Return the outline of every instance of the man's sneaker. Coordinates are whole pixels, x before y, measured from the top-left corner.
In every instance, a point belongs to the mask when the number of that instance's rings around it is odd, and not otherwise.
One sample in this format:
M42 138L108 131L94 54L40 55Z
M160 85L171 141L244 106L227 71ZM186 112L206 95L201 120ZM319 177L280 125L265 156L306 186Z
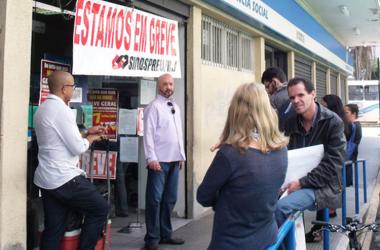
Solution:
M317 230L319 229L313 228L309 231L309 232L305 234L305 237L306 243L310 243L319 242L322 240L322 236L321 231Z

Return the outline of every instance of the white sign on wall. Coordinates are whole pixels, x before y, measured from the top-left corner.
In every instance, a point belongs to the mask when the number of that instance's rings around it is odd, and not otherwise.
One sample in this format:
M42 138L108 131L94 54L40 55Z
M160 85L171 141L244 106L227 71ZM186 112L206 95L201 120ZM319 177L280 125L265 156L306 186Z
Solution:
M73 38L73 74L98 75L134 76L157 77L164 73L169 73L176 78L181 78L178 24L176 21L168 19L145 12L127 7L98 0L78 0L76 6L76 11Z
M224 2L234 8L258 21L263 24L282 35L291 40L302 46L310 51L332 63L343 70L350 74L353 72L353 67L348 64L328 49L293 24L274 10L268 5L261 1L245 0L247 1L225 0L221 0Z

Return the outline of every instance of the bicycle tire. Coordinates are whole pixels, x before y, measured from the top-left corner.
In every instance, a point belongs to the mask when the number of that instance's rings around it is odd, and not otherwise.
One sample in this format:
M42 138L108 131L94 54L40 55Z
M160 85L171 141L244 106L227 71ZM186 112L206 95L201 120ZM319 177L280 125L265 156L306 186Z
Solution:
M360 244L357 239L353 239L349 241L350 249L353 250L362 250L362 248Z

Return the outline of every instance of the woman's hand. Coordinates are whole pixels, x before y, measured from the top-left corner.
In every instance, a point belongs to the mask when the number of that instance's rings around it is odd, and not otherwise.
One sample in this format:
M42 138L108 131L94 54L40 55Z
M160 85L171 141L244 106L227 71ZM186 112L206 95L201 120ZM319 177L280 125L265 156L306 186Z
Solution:
M219 142L215 144L210 148L210 151L213 152L221 147L221 143Z

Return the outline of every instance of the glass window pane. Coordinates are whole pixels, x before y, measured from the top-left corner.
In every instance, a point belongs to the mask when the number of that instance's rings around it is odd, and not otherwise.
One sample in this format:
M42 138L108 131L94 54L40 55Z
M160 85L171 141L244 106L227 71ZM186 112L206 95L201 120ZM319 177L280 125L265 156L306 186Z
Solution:
M378 100L379 98L379 90L377 85L368 85L364 87L365 100L371 101L369 100Z
M349 99L350 101L357 100L363 100L363 87L361 86L350 86L348 87L349 93Z

